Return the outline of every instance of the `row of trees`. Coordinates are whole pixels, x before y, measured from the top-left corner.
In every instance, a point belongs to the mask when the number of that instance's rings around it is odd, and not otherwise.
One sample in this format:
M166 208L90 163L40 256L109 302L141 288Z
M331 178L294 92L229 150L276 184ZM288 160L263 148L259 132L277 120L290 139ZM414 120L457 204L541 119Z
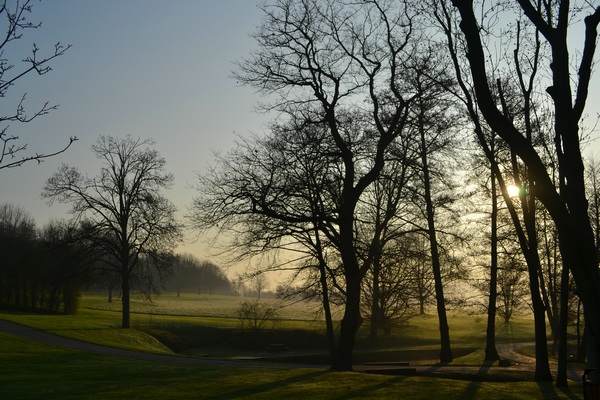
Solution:
M4 203L0 208L0 239L5 245L0 270L0 308L11 310L29 310L56 313L74 313L78 304L81 289L108 289L110 302L115 286L121 286L121 276L107 260L111 260L109 254L104 255L96 247L95 230L90 227L88 221L82 224L54 221L39 229L29 214L19 206ZM129 276L129 287L139 293L149 295L164 291L196 293L239 295L238 290L252 291L251 286L245 288L230 281L221 267L209 261L201 261L189 254L173 254L158 263L147 257L142 257Z
M397 306L406 290L398 285L409 261L401 258L413 248L427 245L427 263L432 275L440 329L441 361L452 361L445 293L469 253L461 246L468 238L461 230L480 212L491 216L488 259L479 278L487 277L488 341L487 358L498 358L494 343L498 281L510 278L503 273L509 265L524 265L536 329L536 379L551 380L547 359L545 317L550 317L554 332L565 347L570 271L585 309L589 366L596 367L600 358L600 292L594 226L588 212L580 127L587 97L600 17L600 8L592 6L573 7L566 1L533 4L527 0L477 5L469 0L419 2L380 0L357 2L341 0L306 1L272 0L261 5L265 18L254 34L259 48L239 64L234 78L270 97L266 109L279 115L265 136L241 139L235 149L219 158L217 168L200 177L192 220L200 229L236 232L230 243L236 256L251 257L269 251L287 255L271 267L291 269L304 285L303 292L321 299L327 322L332 367L339 370L351 370L354 337L368 309L375 335L391 292ZM455 182L479 167L491 197L487 207L467 210ZM585 32L576 61L569 58L567 35L573 24L572 12L582 17ZM331 303L341 302L345 309L338 333L331 320ZM470 142L479 148L479 166L468 165ZM500 230L503 203L511 226L507 239ZM509 195L509 185L519 188L516 196ZM405 274L412 280L419 272ZM501 249L510 243L512 251Z
M91 262L88 251L81 241L80 230L65 223L51 223L41 229L37 229L33 220L24 210L15 205L5 204L0 206L0 239L3 243L2 260L0 267L0 307L4 309L29 310L51 312L70 313L74 312L78 304L80 288L89 282L90 275L88 266Z
M190 293L221 294L228 295L237 294L236 289L227 276L221 267L208 260L202 261L189 254L184 254L180 255L176 255L172 263L172 272L165 282L164 286L166 291L177 293L177 297L182 293Z

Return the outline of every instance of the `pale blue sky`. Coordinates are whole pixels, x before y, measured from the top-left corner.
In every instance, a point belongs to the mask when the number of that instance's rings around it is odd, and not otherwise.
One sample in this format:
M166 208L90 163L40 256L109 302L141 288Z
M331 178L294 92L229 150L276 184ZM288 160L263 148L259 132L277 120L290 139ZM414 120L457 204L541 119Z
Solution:
M30 76L10 90L13 95L28 93L28 103L31 111L46 100L60 105L58 110L29 124L11 127L11 131L28 143L31 151L43 152L58 148L72 136L80 138L68 152L38 165L31 163L16 169L2 170L0 174L1 202L20 204L42 225L52 218L64 218L67 207L58 205L49 206L39 197L45 181L62 163L67 163L95 175L99 168L89 148L100 135L152 137L157 141L157 148L167 161L167 168L175 174L175 186L168 196L182 212L191 201L194 192L187 187L194 181L195 172L205 168L212 160L212 150L227 150L232 147L235 135L261 131L267 118L253 111L257 98L251 89L237 86L229 76L234 67L232 63L247 55L255 43L249 35L261 19L255 0L181 0L170 2L151 0L104 1L88 0L54 0L35 3L30 19L44 23L37 31L28 31L18 43L18 47L28 51L33 41L43 50L50 50L56 41L74 46L52 64L53 71L42 77ZM185 251L193 251L203 258L203 250L188 245ZM2 102L3 114L15 103Z
M67 206L55 205L50 207L39 197L45 181L63 162L75 166L91 174L97 174L98 166L90 148L100 135L150 137L157 141L157 148L167 161L167 167L175 176L175 185L168 196L184 214L195 192L187 187L194 181L196 171L203 171L213 160L211 150L226 151L232 147L236 135L262 131L268 117L253 111L259 98L250 88L240 87L229 76L234 67L232 63L247 55L255 44L250 36L261 17L255 0L180 0L167 2L163 0L54 0L35 3L31 20L44 22L40 29L26 33L17 44L22 55L35 41L44 53L57 41L74 46L52 64L53 71L42 77L30 76L11 89L10 94L18 96L28 92L28 106L32 111L46 100L61 105L58 110L29 124L12 127L10 133L20 135L33 152L45 152L60 148L72 135L80 138L68 152L38 165L34 163L0 172L0 202L21 204L41 226L53 218L66 218ZM600 108L596 84L591 87L589 112L595 116ZM203 258L207 249L200 243L188 244L181 249ZM2 113L8 113L7 107L13 107L16 102L2 99ZM18 55L18 50L5 56Z

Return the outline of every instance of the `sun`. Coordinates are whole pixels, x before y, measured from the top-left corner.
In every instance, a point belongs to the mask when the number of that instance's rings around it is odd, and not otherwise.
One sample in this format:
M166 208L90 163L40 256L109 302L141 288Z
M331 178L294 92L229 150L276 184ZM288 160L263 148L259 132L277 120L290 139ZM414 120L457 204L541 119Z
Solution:
M507 188L508 195L511 197L516 197L520 195L520 188L514 185L508 185Z

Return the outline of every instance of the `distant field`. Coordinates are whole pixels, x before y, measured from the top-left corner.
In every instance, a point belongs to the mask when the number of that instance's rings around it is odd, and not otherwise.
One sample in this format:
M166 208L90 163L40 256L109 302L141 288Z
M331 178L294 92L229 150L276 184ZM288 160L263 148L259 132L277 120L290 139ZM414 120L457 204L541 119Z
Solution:
M315 303L282 304L272 299L260 300L278 308L279 320L257 335L239 333L240 322L235 314L243 301L256 301L256 299L227 296L186 294L179 297L173 294L166 294L154 298L151 302L141 297L132 299L132 329L128 332L120 329L121 303L116 299L109 304L105 295L84 293L78 315L57 316L53 315L5 314L0 317L66 336L105 345L114 346L117 342L119 347L152 352L167 352L173 351L196 355L208 353L216 357L253 356L270 343L284 343L298 351L297 362L327 362L327 353L324 337L325 325L318 311L319 305ZM439 333L437 317L433 312L427 315L414 317L405 324L396 327L390 336L373 340L369 338L367 323L363 325L357 334L356 353L358 359L378 358L435 359L439 348ZM453 349L458 357L485 345L485 317L449 314L450 333ZM530 318L517 318L509 325L498 324L497 335L498 343L533 341L533 324ZM320 354L318 358L306 359L306 354ZM289 355L285 359L291 362Z
M235 318L237 310L243 302L256 302L257 298L216 295L182 293L179 297L175 294L167 293L157 296L153 296L151 302L143 296L132 296L131 307L133 313L144 314L205 317ZM281 319L290 320L322 320L319 302L283 302L272 299L260 299L261 302L277 307ZM114 297L112 303L108 303L106 295L85 293L82 298L81 307L92 309L110 311L121 311L121 299Z

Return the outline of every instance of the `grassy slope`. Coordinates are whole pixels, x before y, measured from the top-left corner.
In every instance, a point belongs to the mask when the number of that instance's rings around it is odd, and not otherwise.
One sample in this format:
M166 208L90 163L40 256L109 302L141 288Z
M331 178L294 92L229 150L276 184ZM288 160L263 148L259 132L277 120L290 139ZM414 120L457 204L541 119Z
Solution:
M435 398L454 399L567 399L580 398L577 385L566 391L556 389L550 384L537 384L532 382L508 383L474 382L456 380L416 377L390 377L352 373L334 373L320 370L300 369L240 368L187 366L129 360L105 356L99 356L58 349L22 340L11 335L0 333L0 365L7 366L0 375L0 398L17 400L24 399L113 399L117 398L148 399L298 399L306 398L325 399L380 399L401 398L418 400Z
M553 388L551 384L484 382L418 377L389 377L351 373L336 373L303 369L288 370L257 368L232 368L172 365L85 354L49 347L0 333L0 365L7 366L0 375L0 398L21 399L99 399L122 398L158 399L181 398L307 398L326 399L353 398L376 399L398 398L419 399L443 397L447 399L528 399L581 398L580 384L573 383L570 390L566 392ZM171 352L152 337L137 329L121 330L118 326L120 319L115 310L101 310L106 304L102 298L85 296L81 311L75 316L0 314L0 318L4 318L63 335L96 343L158 353ZM238 322L233 318L215 318L213 310L230 308L225 317L231 317L231 299L207 298L203 300L167 298L150 308L155 310L160 308L165 315L133 314L133 323L142 326L180 326L233 328ZM362 353L368 354L390 355L398 360L408 348L437 351L437 321L433 316L415 318L411 323L398 329L395 336L374 346L365 339L365 331L359 334L357 359ZM469 348L482 342L484 326L473 317L456 317L451 323L451 332L455 349ZM531 340L531 321L519 320L503 332L500 328L499 341ZM194 309L194 305L211 303L214 309L205 311L209 316L204 316L196 309L192 317L182 316L184 308ZM476 357L468 355L456 363L476 365ZM292 324L309 329L317 329L314 323L297 321ZM148 305L142 303L134 305L134 310L147 312Z

